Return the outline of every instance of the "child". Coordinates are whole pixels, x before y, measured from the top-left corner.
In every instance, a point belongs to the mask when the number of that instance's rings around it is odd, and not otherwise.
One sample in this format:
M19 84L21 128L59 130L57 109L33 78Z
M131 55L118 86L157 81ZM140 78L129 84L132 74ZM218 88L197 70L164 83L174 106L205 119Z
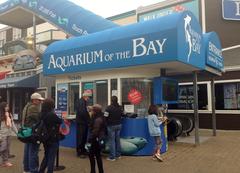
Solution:
M162 121L158 120L157 116L158 114L158 109L156 105L150 105L149 109L148 110L149 115L148 116L148 126L150 135L154 137L155 143L155 149L153 155L154 160L156 158L160 161L162 162L163 160L160 154L161 142L161 135L160 126L162 123Z

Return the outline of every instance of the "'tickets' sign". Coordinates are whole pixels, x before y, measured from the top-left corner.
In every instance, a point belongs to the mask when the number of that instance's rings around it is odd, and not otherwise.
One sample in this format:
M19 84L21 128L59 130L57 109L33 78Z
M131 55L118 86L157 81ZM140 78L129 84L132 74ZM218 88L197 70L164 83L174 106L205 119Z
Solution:
M135 89L131 89L128 94L128 99L132 104L136 105L140 103L142 101L143 97L141 93L141 92L134 88Z

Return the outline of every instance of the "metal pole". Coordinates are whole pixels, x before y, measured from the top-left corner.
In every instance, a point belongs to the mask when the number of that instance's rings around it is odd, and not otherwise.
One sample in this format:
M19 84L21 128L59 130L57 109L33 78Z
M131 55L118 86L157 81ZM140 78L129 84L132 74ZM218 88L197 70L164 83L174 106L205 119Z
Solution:
M37 16L33 15L33 50L36 51L36 17Z
M197 80L197 73L195 70L194 73L193 88L194 92L193 90L194 96L194 112L195 128L195 145L199 145L200 144L199 139L199 121L198 106L198 95Z
M212 103L212 124L213 132L213 136L216 136L216 116L215 109L216 111L215 104L216 100L215 95L215 89L214 78L212 78L211 81L211 89Z

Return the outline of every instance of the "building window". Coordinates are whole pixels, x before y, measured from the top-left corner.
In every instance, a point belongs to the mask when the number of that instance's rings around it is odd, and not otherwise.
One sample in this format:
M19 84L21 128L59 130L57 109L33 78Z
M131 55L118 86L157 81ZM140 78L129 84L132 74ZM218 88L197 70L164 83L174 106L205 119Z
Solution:
M71 115L74 115L76 112L77 104L79 97L79 83L77 82L73 83L70 83L69 86L68 103L69 107L68 113Z
M117 79L111 79L111 96L118 96L117 85Z
M236 83L221 83L215 84L216 106L216 109L219 110L240 110L240 82Z
M148 113L147 111L152 99L152 80L141 78L129 78L127 79L121 79L122 99L122 104L126 113L132 113L137 114L138 117L142 117L147 115Z
M193 85L180 85L179 88L179 100L177 104L171 104L169 105L169 109L176 109L189 110L193 110L194 108L194 102L193 89ZM206 110L208 109L208 105L207 88L207 84L198 84L198 109L201 110Z

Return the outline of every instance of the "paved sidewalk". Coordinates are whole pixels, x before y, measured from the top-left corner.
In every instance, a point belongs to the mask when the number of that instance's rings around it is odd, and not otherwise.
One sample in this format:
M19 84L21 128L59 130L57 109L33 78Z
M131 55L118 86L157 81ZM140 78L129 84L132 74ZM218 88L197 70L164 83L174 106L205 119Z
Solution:
M240 131L217 131L217 137L211 137L211 135L211 131L205 130L201 130L200 137L210 137L210 138L204 141L200 146L196 147L192 144L179 142L169 143L169 149L167 153L163 155L164 162L153 161L150 156L144 157L135 157L123 156L121 159L114 162L108 161L104 158L104 163L105 173L240 173ZM75 150L67 148L60 148L60 165L66 166L65 170L58 172L63 173L89 173L89 160L77 158L75 155ZM14 166L10 168L0 168L0 173L22 173L22 162L23 144L14 138L11 145L11 153L16 154L15 158L11 159L14 164ZM40 155L41 157L43 150L41 150Z

